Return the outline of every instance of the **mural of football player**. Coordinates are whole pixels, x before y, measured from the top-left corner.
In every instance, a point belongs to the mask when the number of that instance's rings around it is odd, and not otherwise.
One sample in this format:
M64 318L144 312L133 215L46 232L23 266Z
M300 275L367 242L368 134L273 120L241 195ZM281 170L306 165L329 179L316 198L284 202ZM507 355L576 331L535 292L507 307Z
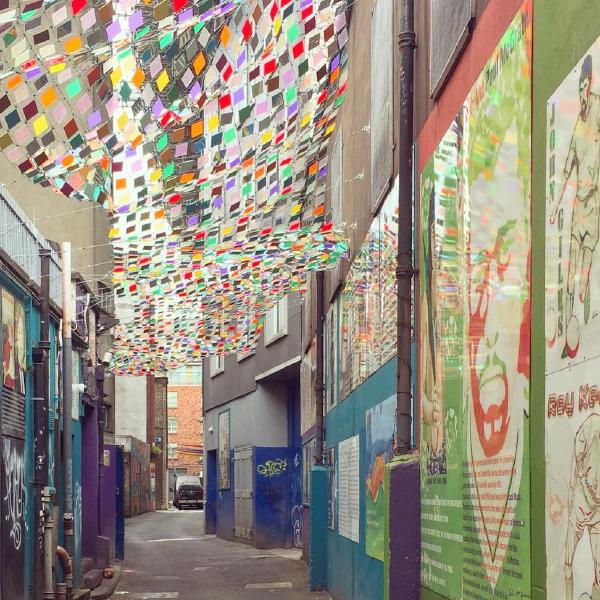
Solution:
M423 183L423 197L428 197L427 226L423 231L422 241L425 259L425 288L421 303L421 329L424 342L421 346L423 378L421 393L421 407L423 423L426 427L427 463L427 473L430 475L446 473L446 454L444 434L444 421L441 354L439 347L440 332L438 326L439 314L438 298L439 294L438 283L438 246L435 228L435 183L428 177Z
M584 534L588 533L594 567L594 580L590 596L585 593L582 597L588 597L592 600L600 600L600 414L593 413L582 423L575 436L569 487L568 508L568 523L565 560L565 578L566 600L573 600L573 562L576 549Z
M567 298L565 310L566 336L562 357L576 357L579 347L579 324L574 311L575 296L584 306L584 322L588 322L590 310L590 273L594 253L598 242L600 218L600 197L598 187L598 176L600 168L600 96L592 91L592 58L589 54L583 61L579 79L579 93L580 111L572 135L568 154L564 166L562 186L555 202L549 208L549 223L554 223L566 190L573 173L576 178L576 194L573 202L567 284Z

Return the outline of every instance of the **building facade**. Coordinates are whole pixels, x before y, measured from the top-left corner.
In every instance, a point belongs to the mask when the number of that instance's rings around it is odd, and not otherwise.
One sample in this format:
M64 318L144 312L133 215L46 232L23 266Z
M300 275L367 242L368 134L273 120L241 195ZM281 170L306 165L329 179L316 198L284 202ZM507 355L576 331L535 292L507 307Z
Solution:
M298 297L292 295L281 300L265 318L265 331L254 353L236 356L215 356L203 362L204 459L205 515L207 533L215 533L224 539L249 541L259 547L302 545L301 468L300 441L300 402L299 393L301 306Z
M168 464L169 473L172 480L177 475L197 475L203 478L203 461L204 455L202 417L202 368L201 364L183 366L169 373L167 395Z

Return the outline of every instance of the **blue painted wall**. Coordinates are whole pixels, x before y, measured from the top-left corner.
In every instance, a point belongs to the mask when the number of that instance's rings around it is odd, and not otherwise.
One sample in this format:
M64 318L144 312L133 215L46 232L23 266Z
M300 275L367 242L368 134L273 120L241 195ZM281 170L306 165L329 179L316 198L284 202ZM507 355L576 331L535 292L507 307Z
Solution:
M217 530L217 450L206 452L204 502L205 528L205 534L216 534Z
M365 545L366 516L365 509L365 477L366 411L395 393L396 379L396 360L391 360L368 379L327 415L326 443L328 447L335 447L341 440L360 434L360 515L359 530L360 540L358 544L338 534L338 506L336 506L335 530L327 530L327 588L336 600L379 600L383 598L383 562L372 558L366 554Z
M277 448L255 447L254 452L254 492L253 496L254 526L254 543L258 548L281 547L291 546L293 532L292 527L291 514L292 510L290 493L295 452L292 448Z

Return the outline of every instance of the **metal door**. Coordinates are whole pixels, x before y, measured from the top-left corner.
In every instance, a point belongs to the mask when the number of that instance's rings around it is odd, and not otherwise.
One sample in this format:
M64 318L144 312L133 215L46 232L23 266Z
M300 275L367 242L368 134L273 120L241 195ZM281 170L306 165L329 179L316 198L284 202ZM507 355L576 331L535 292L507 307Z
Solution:
M118 446L116 450L116 523L115 556L118 560L124 560L124 539L125 529L124 506L124 454L122 446Z
M253 535L253 447L234 448L234 489L235 493L234 502L234 511L235 515L234 530L234 535L239 538L252 539Z

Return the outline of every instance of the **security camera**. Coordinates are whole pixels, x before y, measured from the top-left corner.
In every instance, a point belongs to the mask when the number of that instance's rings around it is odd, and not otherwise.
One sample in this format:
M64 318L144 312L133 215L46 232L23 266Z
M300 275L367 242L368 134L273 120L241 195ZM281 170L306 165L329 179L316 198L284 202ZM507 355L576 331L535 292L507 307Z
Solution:
M112 360L113 356L112 352L108 351L104 354L102 361L103 364L105 365L109 365Z
M208 429L209 433L213 434L214 432L214 427L210 426Z

